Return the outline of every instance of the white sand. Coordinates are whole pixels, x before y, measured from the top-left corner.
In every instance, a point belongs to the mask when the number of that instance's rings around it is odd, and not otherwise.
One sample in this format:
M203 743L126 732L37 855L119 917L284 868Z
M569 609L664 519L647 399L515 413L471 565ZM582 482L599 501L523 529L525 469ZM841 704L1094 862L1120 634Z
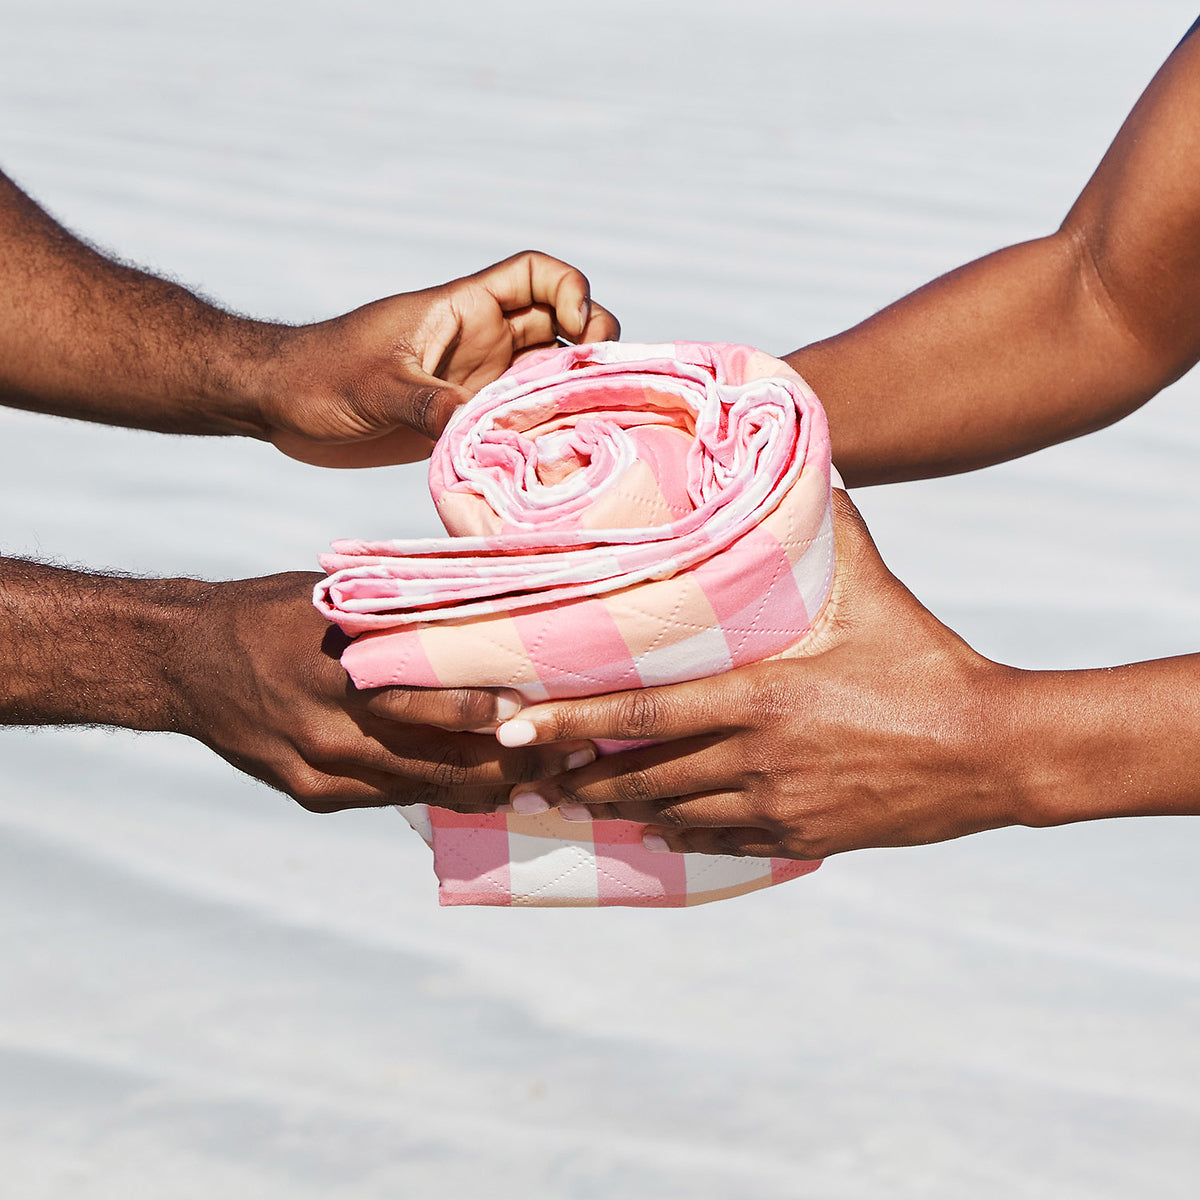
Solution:
M1200 897L1195 879L1200 824L1166 819L992 834L929 849L848 855L794 885L692 912L437 911L425 849L393 813L310 817L185 741L118 734L8 731L0 739L5 785L0 801L0 1192L26 1200L313 1200L424 1197L1039 1200L1193 1197L1200 1164ZM10 5L0 46L0 161L73 227L243 309L300 320L447 278L532 244L581 263L632 339L721 338L783 351L849 324L905 290L978 253L1054 228L1145 82L1195 15L1182 0L809 2L338 4L63 2ZM986 653L1028 666L1093 665L1195 649L1200 642L1200 380L1187 380L1119 428L1000 470L858 496L889 562L927 603ZM334 535L398 536L436 528L418 468L326 479L255 444L171 440L0 412L0 525L5 550L143 571L237 576L306 565Z

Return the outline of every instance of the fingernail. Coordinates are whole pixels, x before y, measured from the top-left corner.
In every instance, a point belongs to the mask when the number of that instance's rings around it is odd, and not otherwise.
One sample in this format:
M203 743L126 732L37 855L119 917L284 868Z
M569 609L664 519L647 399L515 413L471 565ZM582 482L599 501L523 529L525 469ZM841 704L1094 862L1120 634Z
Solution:
M669 852L670 849L665 839L658 835L652 834L643 834L642 843L645 849L654 853L660 853Z
M505 690L498 692L496 696L495 714L497 721L507 721L516 715L522 708L522 702L519 694L513 691Z
M501 744L507 747L517 747L529 744L534 741L537 735L537 730L533 723L527 720L507 720L496 732L496 737Z
M592 816L587 807L581 804L570 803L558 806L556 811L563 820L570 822L586 822L592 820Z
M590 301L587 297L580 303L579 314L579 330L581 334L586 327L590 311Z
M529 791L520 793L512 797L511 803L514 812L519 815L534 815L547 811L550 806L546 799L536 792Z
M575 770L596 761L596 751L591 748L584 748L571 753L566 757L564 769L568 771Z

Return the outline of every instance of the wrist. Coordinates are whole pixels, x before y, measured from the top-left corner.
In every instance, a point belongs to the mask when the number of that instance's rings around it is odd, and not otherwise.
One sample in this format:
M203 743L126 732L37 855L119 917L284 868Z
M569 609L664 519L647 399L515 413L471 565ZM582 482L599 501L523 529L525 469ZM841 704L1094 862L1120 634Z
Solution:
M1026 754L1028 715L1024 693L1030 673L976 656L975 663L962 695L967 699L966 744L959 750L970 769L962 783L967 792L958 799L979 829L1030 824L1042 791L1040 775Z
M198 370L197 388L200 404L217 433L248 436L266 441L277 426L280 412L286 400L287 383L281 378L288 357L287 348L297 331L291 327L253 320L229 314L221 314L221 319L200 337L196 350Z
M1102 818L1200 813L1200 774L1192 751L1200 721L1200 689L1196 688L1197 655L1092 670L1016 672L1011 721L1021 824L1042 827Z
M1011 824L1039 828L1063 823L1071 819L1064 813L1064 797L1072 786L1073 765L1072 738L1063 725L1065 716L1057 677L1061 673L1004 667L1003 685L988 715L996 750L995 770L1005 781Z

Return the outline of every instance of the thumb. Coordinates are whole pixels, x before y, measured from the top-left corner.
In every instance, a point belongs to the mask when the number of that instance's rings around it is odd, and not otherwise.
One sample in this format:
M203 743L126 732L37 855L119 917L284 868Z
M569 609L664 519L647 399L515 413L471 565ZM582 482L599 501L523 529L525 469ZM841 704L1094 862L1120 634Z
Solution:
M827 605L831 640L840 640L851 633L860 638L869 632L893 637L900 628L911 629L910 621L936 620L905 585L886 566L858 508L844 491L835 488L833 495L836 564L834 583ZM827 647L825 641L818 638L821 650Z
M440 437L452 415L472 394L468 389L448 383L423 374L404 386L404 393L399 404L394 407L391 415L393 420L402 422L417 433L435 441Z
M882 559L861 513L846 491L835 487L832 501L836 562L835 580L846 582L852 579L858 587L870 580L881 582L883 578L894 579Z

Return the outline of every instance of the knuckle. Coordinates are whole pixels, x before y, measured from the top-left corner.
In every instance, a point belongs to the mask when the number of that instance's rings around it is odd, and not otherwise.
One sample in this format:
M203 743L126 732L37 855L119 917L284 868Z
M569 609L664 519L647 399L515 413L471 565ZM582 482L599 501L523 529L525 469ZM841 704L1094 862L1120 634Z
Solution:
M462 787L469 781L471 773L469 765L461 748L452 745L446 747L437 761L433 763L428 782L441 789Z
M416 712L422 692L416 689L393 687L382 692L369 702L369 706L390 719L401 721L412 721Z
M495 698L488 692L471 689L460 689L450 693L451 705L457 721L465 727L470 728L486 724L494 719L496 708Z
M621 775L614 781L620 800L630 803L648 803L655 797L655 792L646 773L640 770L634 770Z
M330 730L324 721L308 719L300 721L291 739L298 753L308 762L326 761L337 754L337 746Z
M737 836L736 831L731 829L719 828L713 831L714 852L724 855L741 857L745 855L746 851Z
M661 702L653 690L641 689L625 693L619 703L618 716L622 728L631 740L640 740L650 737L653 732L661 726L663 714Z
M687 820L678 807L674 806L668 806L659 809L655 816L656 823L677 828L682 828L687 824Z
M314 771L301 771L288 782L288 790L293 799L306 811L316 814L327 814L338 811L350 806L350 802L344 795L338 781Z
M555 787L559 800L566 803L575 804L590 805L595 802L588 797L585 787L578 786L562 781L556 781ZM571 779L571 775L564 778Z
M432 385L415 385L408 396L408 422L413 428L427 436L435 438L440 435L444 421L443 416L442 389Z
M779 846L779 852L785 857L803 861L816 861L830 856L835 851L826 839L815 839L796 836L787 836L781 839Z
M759 795L756 799L755 807L763 820L773 832L783 833L796 824L797 815L789 799L773 791L767 791L765 795Z

